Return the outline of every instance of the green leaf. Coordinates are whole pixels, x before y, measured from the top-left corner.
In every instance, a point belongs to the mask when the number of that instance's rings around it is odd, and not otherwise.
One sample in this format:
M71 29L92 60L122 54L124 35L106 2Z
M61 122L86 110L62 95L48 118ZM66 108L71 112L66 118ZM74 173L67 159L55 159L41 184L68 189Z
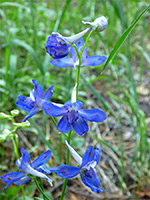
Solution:
M113 57L121 46L127 37L130 33L141 18L144 14L150 7L150 5L148 5L141 13L136 19L123 34L117 42L111 52L108 58L105 63L105 64L102 69L101 72L102 73L105 69Z

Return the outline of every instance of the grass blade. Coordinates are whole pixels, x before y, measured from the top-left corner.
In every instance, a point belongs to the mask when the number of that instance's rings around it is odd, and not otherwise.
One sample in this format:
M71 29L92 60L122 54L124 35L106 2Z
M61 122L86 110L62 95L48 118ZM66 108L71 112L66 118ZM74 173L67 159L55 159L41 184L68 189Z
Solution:
M27 44L23 41L21 40L16 39L12 41L4 44L1 46L3 48L9 46L20 46L24 48L30 53L37 65L37 66L39 69L42 75L44 75L44 70L42 64L39 59L32 47Z
M148 5L141 13L136 19L123 34L117 42L111 52L108 58L105 63L105 64L102 69L101 72L102 73L105 69L113 57L121 46L127 37L130 33L141 18L144 14L150 7L150 5Z

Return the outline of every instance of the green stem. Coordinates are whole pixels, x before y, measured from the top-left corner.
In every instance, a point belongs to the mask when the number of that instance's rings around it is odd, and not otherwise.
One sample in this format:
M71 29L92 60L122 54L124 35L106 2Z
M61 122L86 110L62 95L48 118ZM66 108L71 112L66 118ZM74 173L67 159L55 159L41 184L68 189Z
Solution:
M50 200L52 199L46 196L48 195L45 194L40 186L37 181L35 177L34 176L34 180L37 187L42 194L44 199L45 198L46 200Z
M82 56L83 52L85 49L88 43L89 39L90 38L92 34L95 30L92 30L89 34L81 51L79 55L79 53L77 48L74 44L73 46L75 47L78 59L79 59L79 65L77 66L76 79L77 86L76 89L76 99L78 99L79 84L80 70L82 62L81 61Z
M61 200L63 200L65 193L68 179L65 179L63 184L62 193L60 199ZM67 160L66 164L69 165L70 156L70 152L68 148L67 149ZM68 144L70 144L71 132L71 130L68 135L67 140Z
M12 124L12 131L13 135L12 140L14 148L15 154L16 154L16 158L19 159L18 145L17 138L15 132L16 129L14 125L14 120L12 116L11 120ZM22 185L21 187L23 198L23 200L25 200L25 193L24 188Z

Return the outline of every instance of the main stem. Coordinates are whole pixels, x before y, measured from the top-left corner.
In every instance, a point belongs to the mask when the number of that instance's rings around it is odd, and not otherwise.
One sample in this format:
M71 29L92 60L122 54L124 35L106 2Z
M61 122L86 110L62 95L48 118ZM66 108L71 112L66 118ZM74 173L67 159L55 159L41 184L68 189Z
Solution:
M95 31L95 29L91 31L88 36L82 49L79 55L79 52L76 46L74 44L73 46L75 47L78 59L79 59L79 65L77 66L76 79L77 86L76 89L76 99L78 99L79 84L80 70L82 62L82 60L81 60L83 52L85 49L89 40L89 39L94 31Z
M83 47L81 52L79 53L78 49L77 48L73 43L74 48L75 46L77 56L79 60L79 65L77 66L76 77L76 85L77 83L76 92L76 101L78 98L79 84L80 70L82 62L81 61L82 56L83 52L87 45L89 39L91 35L95 30L92 30L89 34ZM65 193L68 179L65 179L64 182L62 190L62 194L61 195L60 200L63 200ZM66 164L69 165L70 153L69 149L67 149L67 160ZM68 135L67 140L68 144L70 144L71 132L71 130Z
M60 199L61 200L63 200L65 193L68 179L65 179L63 184L62 193ZM67 149L67 159L66 164L69 165L70 156L70 152L68 148ZM67 140L68 144L70 144L71 132L71 130L68 135Z

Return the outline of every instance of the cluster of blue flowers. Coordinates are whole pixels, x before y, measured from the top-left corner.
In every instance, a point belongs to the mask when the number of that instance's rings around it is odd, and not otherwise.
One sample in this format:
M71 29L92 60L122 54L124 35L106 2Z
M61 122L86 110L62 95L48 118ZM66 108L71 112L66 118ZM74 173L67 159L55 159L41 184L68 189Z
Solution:
M1 178L3 182L7 184L4 189L8 187L13 183L16 185L22 185L28 182L31 178L29 175L33 175L42 178L46 180L52 185L52 180L47 176L53 172L57 173L60 177L65 178L71 178L77 176L79 173L84 184L91 188L91 190L98 193L103 191L99 189L100 185L100 181L96 173L94 168L98 163L100 159L100 149L98 148L97 147L95 151L92 146L88 147L82 159L70 145L66 142L66 146L67 145L69 150L79 165L79 167L78 167L63 165L57 166L59 167L46 168L45 163L50 159L51 155L51 151L49 150L44 152L31 163L30 162L30 156L29 154L26 150L22 148L21 151L22 157L16 161L16 165L17 165L20 171L18 172L14 172L8 173L3 176L0 177Z
M87 149L82 159L78 154L66 141L66 145L74 158L78 163L78 167L71 166L67 165L59 165L61 166L46 168L45 163L51 158L51 151L49 150L43 153L38 157L31 163L30 160L30 156L26 150L22 148L21 151L21 158L17 160L16 164L20 170L18 172L14 172L8 173L0 177L3 182L7 184L4 189L8 187L13 183L16 185L21 185L27 183L32 177L32 175L42 178L48 181L52 186L52 181L49 177L49 174L54 173L63 178L71 178L76 176L80 174L82 180L85 185L89 187L92 191L98 193L103 191L100 188L100 181L95 171L95 166L99 163L100 157L100 149L96 147L96 150L91 146ZM64 105L60 106L56 104L49 101L53 94L53 89L54 85L51 85L49 89L45 93L41 85L34 79L32 81L34 88L30 93L30 96L28 97L20 95L18 96L16 104L18 108L28 112L27 116L22 120L25 122L34 115L41 110L42 110L48 115L52 117L58 117L62 116L58 123L56 128L61 132L67 134L69 133L72 127L77 134L81 136L89 130L88 125L86 121L95 122L103 122L106 118L106 114L102 110L98 109L82 109L83 103L77 100L76 99L76 84L73 89L71 99L67 101ZM85 33L95 29L96 30L104 30L107 25L105 19L99 18L92 23L88 22L83 23L93 26L78 34L73 37L66 38L57 33L52 33L52 35L48 38L46 46L47 52L54 58L50 61L53 66L63 68L67 67L76 68L79 64L79 60L78 56L81 52L85 44L82 37ZM90 66L97 66L103 64L107 58L104 56L97 55L88 57L87 46L82 53L81 62L81 67ZM77 53L75 47L71 45L72 41L77 48ZM102 23L97 25L97 21ZM70 57L66 56L70 53Z

